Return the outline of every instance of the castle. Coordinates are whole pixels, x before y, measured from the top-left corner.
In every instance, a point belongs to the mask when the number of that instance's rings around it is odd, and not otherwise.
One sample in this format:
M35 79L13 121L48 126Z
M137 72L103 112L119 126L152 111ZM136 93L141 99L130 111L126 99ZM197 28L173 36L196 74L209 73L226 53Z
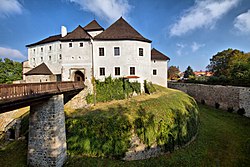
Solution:
M150 81L153 83L167 87L167 65L169 58L154 48L151 50L151 40L145 38L121 17L118 20L105 30L104 28L100 26L96 20L94 20L84 27L79 26L71 32L67 32L66 27L62 26L61 30L61 34L52 36L35 43L27 45L28 51L28 60L23 63L23 77L26 82L43 82L66 81L84 81L86 85L90 85L92 77L95 77L95 79L102 80L106 77L110 76L113 78L126 78L133 82L133 81L137 81L141 83L145 80Z

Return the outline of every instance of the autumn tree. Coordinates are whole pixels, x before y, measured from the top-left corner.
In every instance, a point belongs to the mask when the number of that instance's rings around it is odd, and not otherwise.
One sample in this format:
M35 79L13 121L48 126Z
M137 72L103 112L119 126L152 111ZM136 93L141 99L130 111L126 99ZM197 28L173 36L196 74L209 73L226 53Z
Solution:
M174 80L179 78L179 74L180 72L179 67L174 66L170 66L168 69L168 79Z

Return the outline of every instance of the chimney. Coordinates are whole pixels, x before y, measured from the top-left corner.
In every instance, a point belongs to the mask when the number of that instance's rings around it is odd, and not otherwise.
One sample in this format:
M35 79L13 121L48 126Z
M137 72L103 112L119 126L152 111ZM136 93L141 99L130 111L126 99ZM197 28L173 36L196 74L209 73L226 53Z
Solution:
M65 37L67 34L67 28L65 26L61 26L61 37Z

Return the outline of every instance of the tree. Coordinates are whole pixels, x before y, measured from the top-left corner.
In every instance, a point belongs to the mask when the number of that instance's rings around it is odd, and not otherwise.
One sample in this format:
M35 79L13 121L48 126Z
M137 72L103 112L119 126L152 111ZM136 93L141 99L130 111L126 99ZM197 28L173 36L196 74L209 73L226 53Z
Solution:
M190 78L191 76L195 76L195 75L192 68L189 66L188 66L186 70L184 72L184 78Z
M168 78L172 80L174 80L178 78L179 78L179 74L180 72L179 67L174 66L170 66L168 69Z
M225 50L221 52L219 52L210 59L210 63L207 67L208 70L214 74L214 76L218 77L222 75L227 76L229 76L233 65L235 60L238 58L236 57L240 57L244 56L244 52L240 51L236 49L233 49L235 50L228 48L230 49Z
M12 81L19 80L23 79L22 78L22 63L13 61L7 58L5 58L4 61L1 59L0 60L0 83L12 83Z

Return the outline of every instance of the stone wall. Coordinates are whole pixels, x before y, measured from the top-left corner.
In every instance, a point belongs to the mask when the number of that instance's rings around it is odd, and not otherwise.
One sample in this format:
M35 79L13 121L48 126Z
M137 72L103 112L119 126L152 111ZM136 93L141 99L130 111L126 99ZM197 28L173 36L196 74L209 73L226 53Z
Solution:
M66 140L65 123L64 108L63 99L63 95L55 95L49 99L44 100L37 104L31 105L30 109L29 126L29 131L28 152L28 165L31 166L62 166L66 159Z
M231 86L211 85L196 84L188 83L183 83L169 82L168 85L169 88L177 89L182 91L186 93L195 98L198 102L207 104L207 105L211 106L218 107L224 110L230 110L234 112L236 112L240 109L244 109L245 111L245 116L250 117L250 88L242 87Z

